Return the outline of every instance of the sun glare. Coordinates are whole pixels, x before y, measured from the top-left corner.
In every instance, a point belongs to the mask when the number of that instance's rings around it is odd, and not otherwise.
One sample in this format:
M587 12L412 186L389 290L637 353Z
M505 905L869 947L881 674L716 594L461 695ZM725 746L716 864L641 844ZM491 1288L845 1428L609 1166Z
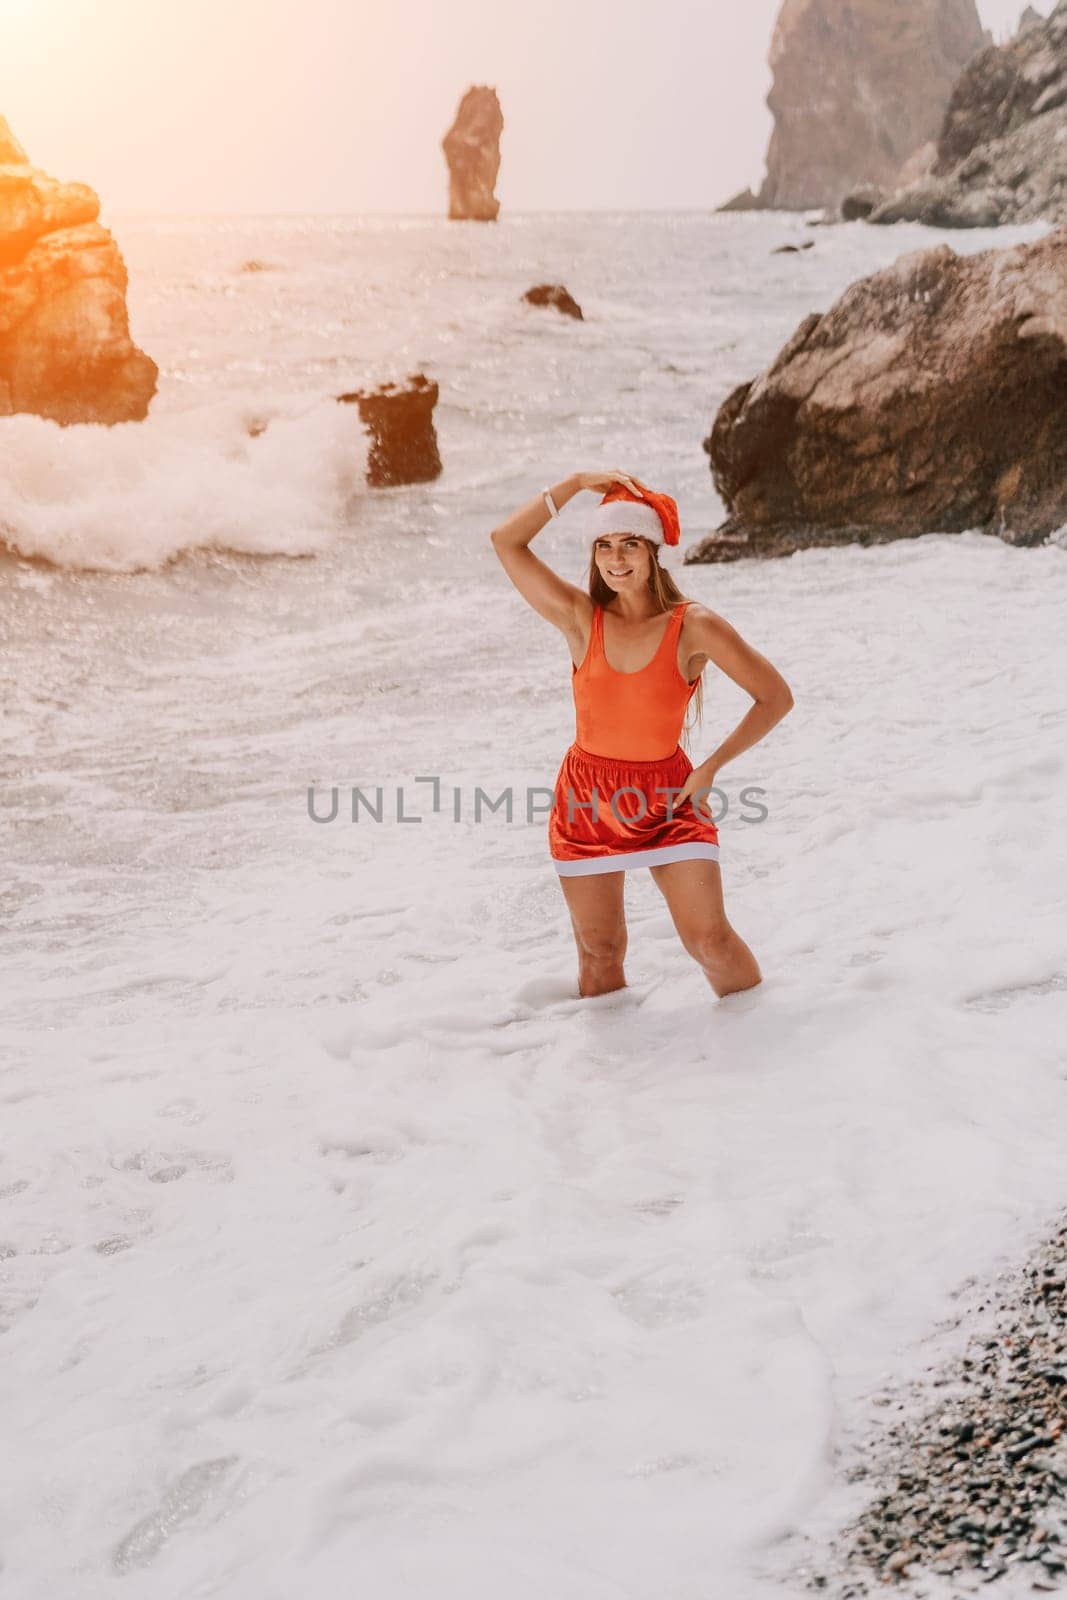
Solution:
M16 43L20 35L25 38L31 24L35 19L35 14L41 11L39 0L0 0L0 43Z

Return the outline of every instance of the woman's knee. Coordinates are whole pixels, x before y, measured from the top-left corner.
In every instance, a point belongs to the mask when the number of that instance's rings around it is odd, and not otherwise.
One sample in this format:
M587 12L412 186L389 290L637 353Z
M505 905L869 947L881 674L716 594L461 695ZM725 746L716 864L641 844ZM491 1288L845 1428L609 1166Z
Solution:
M627 937L625 930L607 933L578 934L578 947L582 959L592 965L601 966L613 966L621 963L626 953Z
M734 936L729 923L724 920L702 926L682 936L685 947L689 954L702 966L714 965L724 959L729 953Z

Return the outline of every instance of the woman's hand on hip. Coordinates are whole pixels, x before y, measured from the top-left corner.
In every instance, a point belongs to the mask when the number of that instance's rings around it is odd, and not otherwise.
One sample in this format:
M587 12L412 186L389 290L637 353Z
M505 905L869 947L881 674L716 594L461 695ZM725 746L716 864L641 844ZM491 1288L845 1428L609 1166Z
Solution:
M689 799L693 804L693 810L705 821L712 811L709 800L710 792L714 786L717 770L715 766L709 763L703 763L691 771L681 788L674 803L676 813Z

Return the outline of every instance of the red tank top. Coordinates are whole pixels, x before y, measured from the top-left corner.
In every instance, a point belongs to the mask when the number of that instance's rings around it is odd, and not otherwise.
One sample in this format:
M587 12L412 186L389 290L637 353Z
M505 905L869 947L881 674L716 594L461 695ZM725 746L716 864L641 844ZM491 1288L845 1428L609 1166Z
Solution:
M580 667L572 667L572 684L576 714L576 744L590 753L620 760L653 760L669 758L678 748L685 712L699 679L689 683L677 668L677 648L688 600L674 606L664 635L651 661L637 672L619 672L607 663L603 641L603 609L595 605L589 645Z

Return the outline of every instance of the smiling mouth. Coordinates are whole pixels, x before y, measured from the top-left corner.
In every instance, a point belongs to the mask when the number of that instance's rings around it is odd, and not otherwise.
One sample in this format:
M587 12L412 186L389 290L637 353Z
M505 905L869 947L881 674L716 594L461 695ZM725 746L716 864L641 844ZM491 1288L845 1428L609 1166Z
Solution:
M628 568L618 571L608 568L608 576L617 577L624 577L630 575L634 569Z

